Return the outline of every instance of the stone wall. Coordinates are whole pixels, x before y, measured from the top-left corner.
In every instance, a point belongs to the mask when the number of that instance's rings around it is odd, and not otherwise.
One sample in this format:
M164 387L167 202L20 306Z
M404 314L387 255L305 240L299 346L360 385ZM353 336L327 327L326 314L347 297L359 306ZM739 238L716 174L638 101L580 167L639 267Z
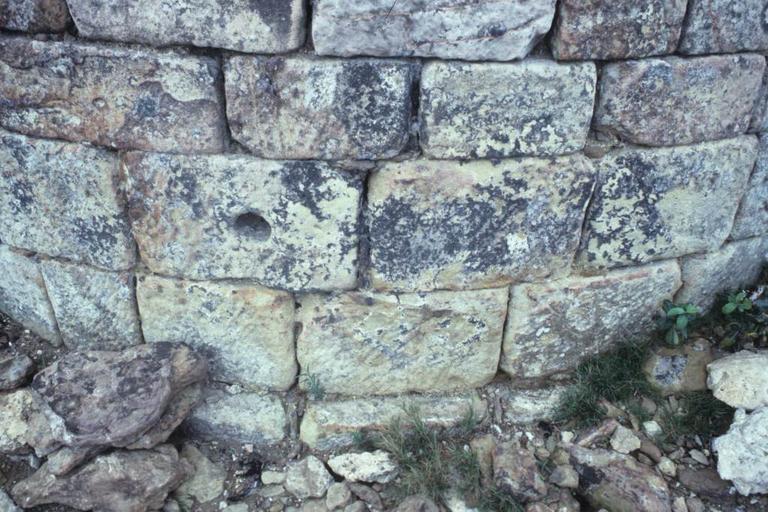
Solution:
M193 0L0 0L0 309L46 339L70 349L110 349L161 341L185 341L209 357L212 379L205 399L186 426L193 434L272 447L300 439L321 450L351 442L353 432L382 425L408 403L418 404L430 424L452 423L471 410L511 421L529 421L549 415L560 389L579 361L624 339L648 334L661 301L674 298L708 307L711 294L755 279L768 251L768 4L763 0L488 0L420 0L210 1L203 10Z

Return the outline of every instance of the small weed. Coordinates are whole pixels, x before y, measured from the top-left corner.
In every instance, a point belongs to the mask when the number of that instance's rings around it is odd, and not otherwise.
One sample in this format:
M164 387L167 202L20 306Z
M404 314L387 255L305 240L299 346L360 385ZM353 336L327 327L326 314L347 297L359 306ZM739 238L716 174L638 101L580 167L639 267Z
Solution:
M320 380L318 375L310 372L308 368L306 375L303 378L307 390L307 394L311 400L319 401L325 399L326 391Z
M751 292L745 291L736 291L729 294L721 301L722 307L712 309L706 319L709 323L709 327L720 340L719 344L721 348L734 351L738 351L749 345L761 348L768 347L768 298L765 286L761 286Z
M734 410L716 398L709 391L698 391L684 394L678 398L679 402L678 411L673 411L667 406L662 409L661 414L662 427L667 441L671 442L680 437L697 434L706 440L724 433L728 429L733 417Z
M668 300L663 303L661 314L657 320L659 329L664 333L664 339L667 344L671 346L676 346L687 340L689 329L692 323L699 316L699 309L695 305L689 304L676 304Z

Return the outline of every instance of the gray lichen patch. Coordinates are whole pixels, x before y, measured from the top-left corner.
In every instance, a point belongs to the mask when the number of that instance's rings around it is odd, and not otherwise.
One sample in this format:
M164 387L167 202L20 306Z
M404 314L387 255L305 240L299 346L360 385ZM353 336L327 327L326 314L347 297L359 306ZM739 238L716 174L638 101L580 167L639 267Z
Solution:
M768 134L762 134L759 139L758 154L756 162L745 193L741 200L730 237L734 239L739 239L768 234Z
M363 185L359 177L321 162L299 161L269 161L241 155L187 156L165 154L129 153L122 160L130 182L130 218L142 260L155 273L201 280L217 278L248 278L270 287L294 290L321 289L347 289L355 286L358 233L358 209Z
M596 69L593 62L562 64L553 61L534 59L516 63L490 63L430 62L423 67L421 83L420 140L424 153L431 158L461 159L466 158L498 158L506 156L549 156L579 151L584 147L594 104Z
M518 160L459 162L423 160L384 164L369 180L367 220L370 224L371 277L374 288L415 291L498 287L516 281L566 275L578 245L585 211L596 177L589 160L580 155L548 159L527 158Z
M680 52L686 54L732 53L743 51L759 51L768 50L768 4L763 0L688 0L688 13L679 46Z
M63 32L71 22L66 0L0 0L0 28L8 30L33 33L50 32Z
M667 148L628 148L612 152L594 163L600 178L587 216L581 251L577 258L578 266L590 270L641 263L709 250L716 250L729 235L738 204L737 199L743 195L757 154L757 139L751 135L737 138L695 145Z

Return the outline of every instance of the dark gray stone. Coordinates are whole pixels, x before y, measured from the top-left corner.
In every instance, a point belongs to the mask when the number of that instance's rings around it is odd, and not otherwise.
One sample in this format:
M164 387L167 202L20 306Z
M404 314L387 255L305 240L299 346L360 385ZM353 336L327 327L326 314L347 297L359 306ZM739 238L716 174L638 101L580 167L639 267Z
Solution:
M688 0L688 12L679 47L680 53L688 54L731 53L743 51L768 50L768 4L763 0Z
M67 28L71 20L65 0L0 0L0 28L15 31L35 33L44 32L61 32Z
M0 391L13 389L23 384L27 379L35 370L35 364L27 355L14 353L11 349L0 350Z

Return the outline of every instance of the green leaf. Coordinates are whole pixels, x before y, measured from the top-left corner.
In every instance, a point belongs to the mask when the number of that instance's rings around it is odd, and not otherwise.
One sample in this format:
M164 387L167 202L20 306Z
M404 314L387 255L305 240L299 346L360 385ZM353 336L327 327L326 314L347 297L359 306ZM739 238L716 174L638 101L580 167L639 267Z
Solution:
M688 318L686 315L682 315L677 317L676 321L676 325L677 329L682 330L686 328L688 324Z
M667 316L670 317L674 317L685 313L685 309L681 307L677 306L672 308L667 311Z
M736 310L737 306L734 302L727 302L722 308L722 313L728 315L732 313Z
M696 306L692 304L687 304L686 303L685 308L686 313L691 314L698 314L700 309Z
M679 338L676 330L674 328L669 330L668 330L666 335L665 338L666 342L671 345L678 345L679 343Z

